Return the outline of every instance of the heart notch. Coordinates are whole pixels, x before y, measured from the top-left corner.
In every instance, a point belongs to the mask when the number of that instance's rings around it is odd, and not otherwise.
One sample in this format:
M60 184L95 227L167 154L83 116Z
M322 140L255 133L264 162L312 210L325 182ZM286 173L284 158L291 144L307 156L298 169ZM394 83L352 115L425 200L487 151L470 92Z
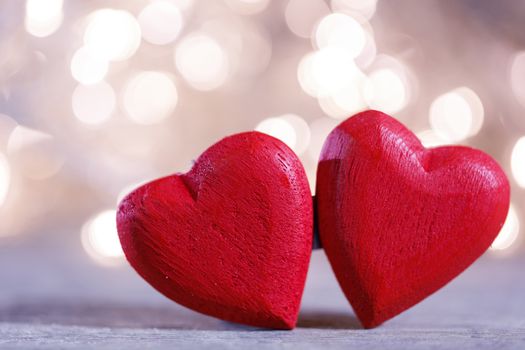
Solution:
M318 166L316 194L320 236L323 246L342 289L364 327L372 328L395 316L419 302L445 285L469 266L488 249L502 227L509 207L510 195L509 183L503 171L491 157L478 150L460 146L449 146L425 149L415 135L393 118L383 113L371 110L356 115L343 122L331 132L324 145Z
M313 219L311 195L306 174L297 156L282 142L270 136L256 132L247 132L228 137L212 146L201 155L188 173L169 176L145 184L128 195L119 206L117 224L120 240L127 259L133 268L158 291L176 302L199 312L226 320L265 328L292 329L296 323L311 253Z

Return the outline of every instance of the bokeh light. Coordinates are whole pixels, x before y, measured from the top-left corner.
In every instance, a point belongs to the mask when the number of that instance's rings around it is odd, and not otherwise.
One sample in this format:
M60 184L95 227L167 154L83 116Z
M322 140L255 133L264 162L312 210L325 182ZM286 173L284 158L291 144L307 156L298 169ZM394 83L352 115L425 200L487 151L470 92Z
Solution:
M178 100L178 95L176 87L174 83L167 73L155 71L145 71L137 74L130 79L126 84L123 95L123 104L126 112L130 119L139 124L152 124L159 123L170 115L176 107Z
M193 33L183 39L176 48L175 55L175 61L177 69L187 82L196 89L201 90L212 90L222 85L226 80L228 76L228 58L224 50L215 39L203 33Z
M365 41L366 39L365 45L358 56L355 58L355 62L360 69L366 69L376 60L377 56L377 45L373 33L369 32L370 31L365 31Z
M520 187L525 188L525 135L524 137L519 138L515 144L512 150L511 157L511 168L513 176L516 182Z
M500 232L492 244L491 247L492 250L504 250L509 248L516 242L519 235L520 230L520 226L519 219L517 215L516 211L513 205L511 205L504 224Z
M303 118L295 114L285 114L280 116L268 118L262 121L256 126L255 130L268 134L279 139L289 146L296 153L300 155L307 149L310 139L310 130L308 125Z
M327 96L329 97L320 97L318 98L318 102L319 106L324 113L328 116L333 118L340 119L344 118L348 116L348 113L342 108L336 104L332 96Z
M185 13L189 13L193 8L195 4L195 0L152 0L155 1L169 1L175 4L181 11Z
M87 85L97 83L104 79L108 71L109 64L106 60L93 56L89 50L84 47L80 47L74 54L72 58L70 67L73 78L80 83Z
M309 145L310 139L310 128L307 122L301 117L295 114L284 114L280 118L288 122L294 129L296 136L296 141L293 150L299 155L305 152Z
M7 145L7 154L10 160L12 168L17 170L17 172L28 178L36 180L42 180L50 177L54 175L61 169L64 162L64 158L59 149L53 136L41 131L18 125L10 134Z
M56 229L63 224L83 227L86 211L120 199L144 181L189 168L202 151L222 137L250 127L283 140L300 157L311 186L315 187L319 155L329 132L345 119L367 109L378 109L399 119L429 148L460 143L477 147L492 155L509 174L514 204L504 229L494 244L501 257L525 249L516 228L524 220L525 164L525 47L521 39L518 1L499 6L497 16L490 6L476 6L471 2L434 2L421 4L372 0L228 0L218 1L172 0L109 1L22 0L1 2L0 85L0 236L34 232L35 243L46 230L54 231L46 237L62 241L68 230ZM19 236L21 244L32 239L31 234ZM40 249L32 242L27 249Z
M120 242L116 226L116 210L106 210L97 214L86 222L82 228L81 238L82 244L85 250L95 261L104 265L115 265L122 262L124 254Z
M7 158L4 154L0 153L0 207L4 203L7 196L10 185L10 182L11 176L10 167Z
M429 119L433 130L442 138L450 142L458 142L463 140L478 133L483 123L484 115L484 110L480 99L472 90L465 87L461 87L437 97L431 104L429 115Z
M424 130L420 132L416 133L416 135L420 140L423 146L427 148L437 147L447 145L448 143L447 141L442 138L433 130L429 129L430 130Z
M525 84L523 83L525 78L525 51L521 51L514 55L511 66L510 71L510 77L511 87L514 94L517 99L521 105L525 107Z
M146 6L137 17L142 31L142 37L147 41L153 44L164 45L174 41L178 36L183 26L183 17L181 11L173 2L159 0L161 1L155 1Z
M246 15L250 15L258 13L266 9L270 0L225 0L226 3L231 9L240 14Z
M262 26L256 25L251 22L243 22L238 25L231 27L232 35L228 41L232 44L229 53L228 57L231 62L230 66L235 69L236 76L243 79L250 79L262 73L269 65L272 54L272 45L271 38L267 30Z
M363 73L358 69L353 60L346 50L335 47L329 47L306 55L299 64L298 71L298 79L301 86L305 92L315 97L323 97L330 96L363 79Z
M358 13L365 17L365 18L370 19L374 14L376 10L377 4L377 0L331 0L331 6L334 11L349 13Z
M141 28L134 16L130 13L124 10L106 9L102 9L96 11L89 16L89 22L84 34L84 44L86 48L93 56L103 60L112 61L117 61L124 60L132 56L136 52L140 45L141 39Z
M115 204L119 205L120 203L125 197L136 189L150 181L145 180L147 181L138 181L124 187L117 195L117 203Z
M353 84L350 84L344 88L332 95L329 99L334 103L332 104L342 112L339 117L345 118L363 110L367 109L367 104L363 93L363 89L366 82L366 79L363 78L358 80Z
M318 161L322 148L327 137L330 133L340 122L330 118L319 118L310 123L311 136L310 143L308 149L308 155L316 162Z
M296 35L303 38L310 38L317 22L324 16L329 15L330 10L324 0L289 0L286 6L285 15L286 22L290 30Z
M13 118L5 114L1 113L0 114L0 151L4 150L6 148L8 139L11 133L15 128L18 124Z
M297 140L297 136L293 127L289 122L281 118L277 117L272 117L266 119L262 121L256 126L255 130L269 135L277 138L282 141L291 148L294 148Z
M63 13L62 8L63 4L63 0L27 0L26 3L25 26L26 31L32 35L38 37L45 37L54 33L60 26L63 20Z
M345 56L353 58L357 57L365 47L366 41L365 31L359 22L350 16L340 13L333 13L323 18L317 27L315 34L315 42L318 48L336 47L346 52Z
M299 63L297 71L297 78L302 90L311 96L316 97L318 93L317 90L318 90L316 81L314 79L312 72L313 60L315 53L309 53L303 57Z
M369 76L364 89L364 96L367 103L370 108L380 110L387 113L394 113L399 111L405 107L408 102L408 94L406 84L404 80L395 70L387 68L382 68L372 72Z
M101 83L90 85L77 85L73 93L72 100L72 107L74 115L78 120L85 124L92 125L99 125L107 121L111 116L115 108L116 102L116 96L112 87L106 82L102 81Z

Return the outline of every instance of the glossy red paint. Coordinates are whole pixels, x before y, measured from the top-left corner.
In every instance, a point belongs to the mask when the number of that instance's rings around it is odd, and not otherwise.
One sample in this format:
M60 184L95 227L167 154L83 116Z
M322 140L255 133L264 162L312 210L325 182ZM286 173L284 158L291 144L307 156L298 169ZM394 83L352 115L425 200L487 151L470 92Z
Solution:
M254 326L281 329L292 329L296 323L312 247L312 200L305 172L297 156L282 142L272 137L256 132L248 132L228 137L212 146L202 154L188 173L169 176L146 184L129 194L120 204L117 216L117 223L120 240L128 261L142 277L165 296L191 309L226 320Z
M489 156L478 150L460 146L425 149L415 135L390 116L377 111L366 111L344 121L327 138L319 162L316 193L320 235L323 246L343 290L365 328L374 327L406 310L441 288L465 269L487 250L503 225L509 206L509 183L499 165Z

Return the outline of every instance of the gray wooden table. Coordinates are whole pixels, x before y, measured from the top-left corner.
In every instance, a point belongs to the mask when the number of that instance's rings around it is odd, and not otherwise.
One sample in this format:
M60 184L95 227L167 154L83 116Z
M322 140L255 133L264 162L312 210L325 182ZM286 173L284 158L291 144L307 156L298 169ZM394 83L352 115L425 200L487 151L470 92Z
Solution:
M362 330L338 286L322 251L314 252L302 306L298 328L292 331L270 331L235 325L195 313L167 300L149 287L126 265L116 268L105 268L94 265L76 246L75 238L60 244L73 246L78 249L59 250L60 245L44 238L25 245L0 246L0 349L85 349L127 349L242 348L252 346L257 349L278 347L308 349L325 347L351 349L412 349L421 348L478 349L525 349L525 258L500 259L489 254L485 256L451 284L412 309L376 329Z

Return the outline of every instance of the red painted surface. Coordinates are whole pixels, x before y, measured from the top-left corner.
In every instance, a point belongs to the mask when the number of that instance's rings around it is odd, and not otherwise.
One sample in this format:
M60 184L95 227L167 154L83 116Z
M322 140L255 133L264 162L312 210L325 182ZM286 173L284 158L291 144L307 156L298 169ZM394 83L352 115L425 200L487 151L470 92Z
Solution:
M296 155L282 142L272 137L256 132L248 132L228 137L212 146L202 154L188 173L169 176L144 185L127 196L120 205L117 217L118 230L122 246L129 262L142 277L167 297L191 309L226 320L255 326L283 329L295 327L311 252L312 240L312 200L305 172Z
M425 149L415 135L394 119L378 111L367 111L350 118L338 126L327 138L319 162L316 193L320 234L323 246L343 290L365 328L376 326L414 305L442 287L469 266L489 247L503 225L509 206L509 185L505 175L496 162L483 152L467 147L444 147Z

